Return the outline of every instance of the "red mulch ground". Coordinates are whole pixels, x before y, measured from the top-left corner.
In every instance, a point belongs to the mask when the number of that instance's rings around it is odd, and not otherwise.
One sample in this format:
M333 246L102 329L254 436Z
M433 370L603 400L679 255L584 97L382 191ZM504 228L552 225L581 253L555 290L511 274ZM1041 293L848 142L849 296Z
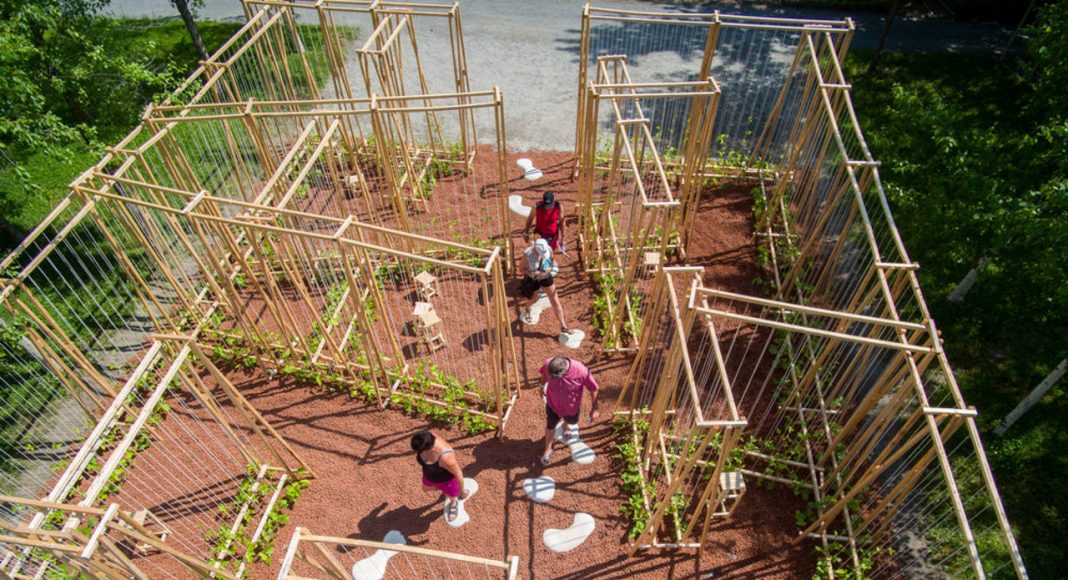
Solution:
M693 577L694 551L641 552L634 558L626 558L626 523L617 510L624 500L612 455L614 437L608 423L631 360L626 355L604 356L591 336L578 351L569 351L556 343L557 321L548 310L535 328L512 324L524 389L502 437L464 435L457 429L438 430L454 446L466 476L477 479L481 489L468 507L473 520L460 530L447 527L442 516L440 496L425 495L408 441L413 433L428 426L425 420L361 403L343 394L310 390L281 377L269 379L261 373L231 373L234 383L309 463L317 476L298 502L275 544L275 557L270 569L254 567L250 577L261 578L275 576L293 531L298 525L315 534L381 540L389 530L400 530L412 545L495 559L518 555L521 575L537 578ZM716 520L699 571L718 577L810 577L815 566L810 542L791 545L788 540L795 534L794 511L800 506L788 490L752 486L731 520ZM582 438L599 454L596 462L586 466L571 463L566 450L558 446L553 463L544 469L537 463L544 433L544 411L538 388L537 370L543 359L563 353L587 362L602 386L602 421L582 429ZM758 275L752 241L751 204L747 187L726 187L705 193L687 263L706 267L706 285L738 292L753 292L752 281ZM547 188L556 191L567 212L574 209L575 185L570 179L570 154L530 152L510 156L511 190L533 204ZM592 293L574 250L560 259L559 291L571 326L590 333ZM540 536L545 529L567 527L578 510L595 516L598 528L583 545L568 553L556 555L545 547ZM537 505L526 499L521 487L523 479L547 474L557 481L557 494L549 505ZM536 182L525 181L513 161L520 157L529 157L546 175ZM366 554L333 552L346 568ZM564 234L569 248L579 247L573 222ZM511 231L517 235L524 220L511 214ZM310 575L314 571L299 562L293 572ZM515 278L508 283L508 296L517 296ZM184 420L179 413L168 418L168 424ZM467 573L454 567L452 572L463 578Z

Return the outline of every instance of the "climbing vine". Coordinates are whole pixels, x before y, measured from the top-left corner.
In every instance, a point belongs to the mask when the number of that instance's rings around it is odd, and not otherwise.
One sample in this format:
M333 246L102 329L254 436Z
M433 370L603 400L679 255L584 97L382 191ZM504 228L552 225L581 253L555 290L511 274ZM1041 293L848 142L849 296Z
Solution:
M621 485L626 498L618 510L628 521L628 538L635 539L643 532L648 523L649 515L645 505L645 494L652 495L655 491L646 487L640 471L641 467L638 451L632 436L633 430L637 430L640 439L648 432L649 426L648 422L642 420L630 421L626 416L620 416L613 421L612 428L620 439L616 444L615 457L618 462Z
M409 389L392 395L391 402L398 405L406 414L420 414L447 425L459 424L467 433L476 434L494 429L495 425L482 414L492 411L492 393L478 389L475 379L463 384L431 363L419 362L407 378ZM428 393L436 393L439 404L432 403L427 396Z
M287 484L270 510L265 513L266 505L274 491L273 487L258 479L261 466L254 462L249 464L232 502L220 505L216 515L221 527L209 532L206 537L212 547L210 564L224 570L228 570L239 562L270 564L274 553L274 541L278 532L288 521L289 516L285 513L291 509L306 487L310 486L310 481L303 477L303 470L298 469L293 480ZM260 521L264 522L262 531L255 541L251 538Z

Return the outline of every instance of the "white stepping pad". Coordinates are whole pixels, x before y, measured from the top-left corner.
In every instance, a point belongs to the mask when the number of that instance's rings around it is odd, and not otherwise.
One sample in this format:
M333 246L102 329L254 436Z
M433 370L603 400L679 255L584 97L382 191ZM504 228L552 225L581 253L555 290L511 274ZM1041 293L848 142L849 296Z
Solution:
M565 439L563 433L563 425L561 424L556 427L555 439L564 443L568 446L573 461L583 465L592 463L595 459L596 455L594 451L580 439L577 427L571 427L570 438Z
M542 312L546 310L551 309L552 305L547 295L542 292L538 299L530 308L531 325L536 325L540 319Z
M528 217L532 211L532 207L524 205L522 196L518 195L508 195L508 208L514 213L524 218Z
M574 515L572 524L564 530L549 528L543 532L543 541L548 548L557 553L563 553L571 550L582 544L595 529L595 520L590 514L579 512Z
M372 556L359 561L355 563L352 569L352 576L354 580L382 580L385 576L386 569L390 558L396 554L396 551L380 549L375 552ZM402 533L396 530L390 530L382 541L385 543L402 545L406 545L406 540Z
M547 503L554 497L555 491L555 482L552 477L543 476L542 477L530 478L524 480L522 484L523 489L530 499L536 503Z
M539 179L543 176L543 172L539 169L535 168L532 161L529 159L523 158L517 160L516 164L524 171L524 178L533 181Z
M451 523L446 516L445 519L446 523L451 527L458 528L467 523L471 519L465 508L465 503L475 495L479 488L478 484L473 478L464 478L464 487L469 493L467 500L459 500L457 516Z
M559 342L566 347L573 349L576 349L580 347L586 335L583 331L576 329L572 329L570 333L561 333L558 338Z

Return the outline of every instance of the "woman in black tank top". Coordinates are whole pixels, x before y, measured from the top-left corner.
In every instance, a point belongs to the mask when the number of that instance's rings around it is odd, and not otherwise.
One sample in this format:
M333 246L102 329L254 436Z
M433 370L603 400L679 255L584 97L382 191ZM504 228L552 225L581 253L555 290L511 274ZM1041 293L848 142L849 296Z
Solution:
M466 499L469 493L464 488L462 471L451 448L446 440L428 431L420 431L411 437L411 447L416 453L417 463L422 467L422 482L426 491L437 490L446 495L446 517L450 522L455 519L458 512L458 499Z

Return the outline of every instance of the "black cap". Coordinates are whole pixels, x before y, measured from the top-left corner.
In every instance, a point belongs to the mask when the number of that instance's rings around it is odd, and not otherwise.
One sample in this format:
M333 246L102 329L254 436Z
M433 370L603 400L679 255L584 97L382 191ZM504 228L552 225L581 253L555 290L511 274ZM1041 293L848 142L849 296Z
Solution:
M546 191L543 195L542 202L544 207L552 207L555 202L555 196L554 192L550 191Z

